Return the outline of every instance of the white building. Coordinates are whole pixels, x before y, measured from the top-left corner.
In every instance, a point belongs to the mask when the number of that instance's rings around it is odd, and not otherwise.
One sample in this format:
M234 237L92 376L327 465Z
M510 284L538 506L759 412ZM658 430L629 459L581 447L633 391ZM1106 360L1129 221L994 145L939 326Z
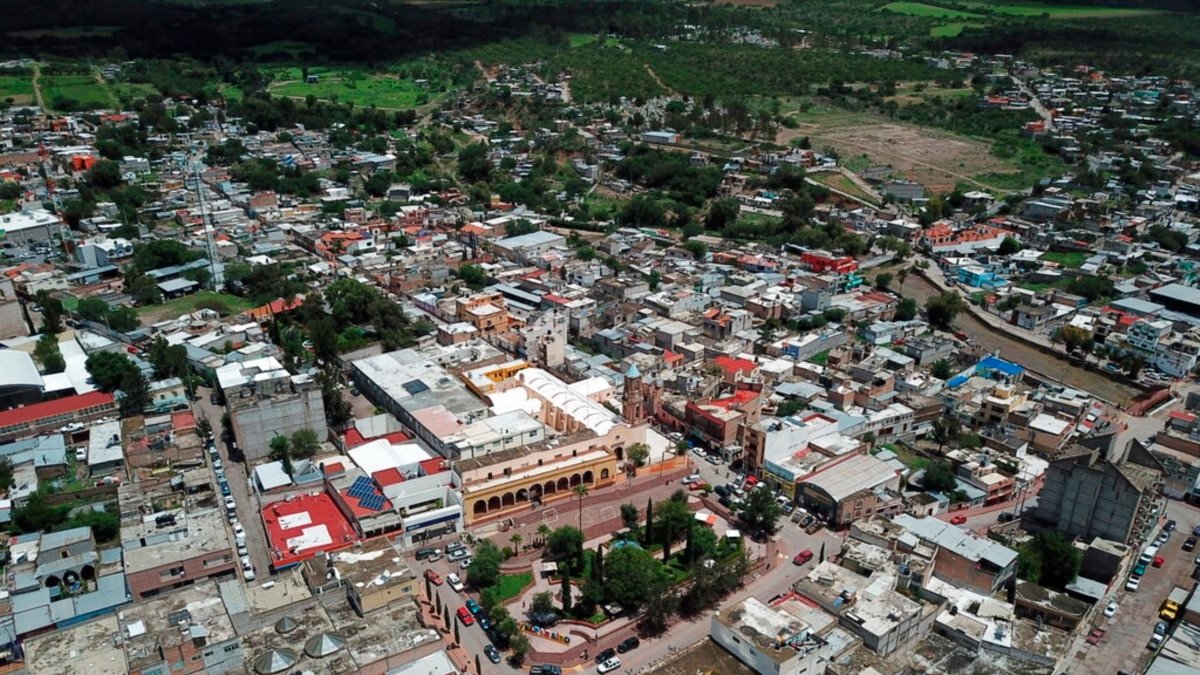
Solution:
M810 609L793 597L769 606L752 596L743 601L713 615L710 625L710 637L756 672L765 675L819 675L825 672L831 649L829 643L812 632L811 625L799 617Z

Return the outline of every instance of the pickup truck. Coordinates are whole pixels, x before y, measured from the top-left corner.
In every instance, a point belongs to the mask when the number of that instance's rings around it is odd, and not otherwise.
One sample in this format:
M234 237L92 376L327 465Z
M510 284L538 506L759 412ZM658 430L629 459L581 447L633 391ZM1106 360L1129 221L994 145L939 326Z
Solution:
M1176 618L1181 607L1187 600L1189 593L1187 590L1180 587L1175 587L1164 602L1160 610L1160 617L1169 621Z

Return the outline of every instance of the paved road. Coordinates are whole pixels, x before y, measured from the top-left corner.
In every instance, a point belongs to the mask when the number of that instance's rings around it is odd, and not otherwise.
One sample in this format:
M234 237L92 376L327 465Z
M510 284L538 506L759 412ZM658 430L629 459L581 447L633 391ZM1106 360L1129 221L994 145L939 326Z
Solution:
M484 647L490 642L477 623L466 627L454 616L457 609L464 606L468 595L454 591L447 583L433 588L441 599L443 604L450 608L451 621L459 623L460 644L470 656L473 668L474 658L477 654L484 673L517 673L521 671L510 666L505 657L500 664L494 664L489 661L484 653ZM465 577L465 573L457 569L457 565L443 559L430 565L420 562L414 563L418 572L423 575L424 570L431 567L444 577L450 573L452 564L461 577Z
M231 493L237 505L238 519L246 530L247 550L256 571L256 583L260 582L270 575L270 559L264 531L259 512L257 495L253 493L248 482L246 464L230 460L228 446L221 441L221 418L224 408L210 403L211 389L201 386L197 391L198 399L193 406L198 418L203 417L208 419L218 440L217 445Z
M1098 605L1091 626L1102 628L1107 632L1099 645L1092 645L1081 639L1077 640L1058 672L1079 674L1117 671L1138 672L1145 668L1153 654L1147 647L1161 604L1175 585L1191 588L1195 552L1182 551L1182 544L1196 525L1200 525L1200 509L1180 501L1168 500L1165 518L1178 520L1178 529L1160 551L1165 560L1163 568L1148 567L1137 592L1127 592L1124 588L1129 568L1113 583L1109 593ZM1114 599L1119 603L1119 610L1113 618L1104 617L1101 609ZM1085 637L1091 628L1082 632Z

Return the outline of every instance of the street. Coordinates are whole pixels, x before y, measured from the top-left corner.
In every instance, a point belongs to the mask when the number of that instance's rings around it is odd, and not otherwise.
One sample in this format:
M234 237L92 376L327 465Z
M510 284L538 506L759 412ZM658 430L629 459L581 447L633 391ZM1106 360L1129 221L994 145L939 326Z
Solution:
M1190 589L1193 584L1194 558L1200 550L1189 552L1181 550L1183 543L1191 535L1193 527L1200 525L1200 509L1178 500L1167 500L1165 519L1177 520L1177 530L1159 551L1165 562L1160 569L1149 565L1137 591L1131 592L1124 590L1132 563L1123 566L1121 575L1112 582L1110 593L1097 605L1089 628L1079 631L1085 637L1092 627L1104 629L1106 633L1099 645L1092 645L1081 639L1076 640L1066 662L1078 665L1063 668L1058 672L1073 673L1111 672L1118 670L1141 672L1154 654L1147 646L1159 617L1158 613L1163 601L1175 585ZM1103 617L1102 609L1112 600L1118 601L1119 609L1114 617Z

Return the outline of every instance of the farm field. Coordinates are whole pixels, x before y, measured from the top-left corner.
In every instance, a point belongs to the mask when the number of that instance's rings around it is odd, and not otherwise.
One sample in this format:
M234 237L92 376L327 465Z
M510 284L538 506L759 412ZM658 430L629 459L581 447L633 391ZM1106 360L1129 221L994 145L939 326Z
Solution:
M319 82L306 83L299 68L289 68L276 72L275 80L269 87L270 92L275 95L303 99L310 95L320 99L366 107L373 106L383 109L403 109L414 108L427 102L432 97L427 89L410 80L387 74L373 74L362 70L314 68L308 74L319 77Z
M965 6L984 8L996 13L1014 16L1037 16L1046 15L1053 19L1119 18L1163 13L1163 10L1151 8L1091 6L1082 5L1076 6L1019 2L1015 3L967 2Z
M80 73L78 74L43 74L39 82L43 99L48 107L58 111L75 110L83 110L114 107L116 102L108 88L96 79L93 73Z
M971 12L967 12L925 3L915 2L900 1L888 3L879 9L885 11L915 16L956 19L985 19L984 15Z
M115 26L72 26L50 29L39 29L13 32L6 34L12 37L33 39L42 38L67 39L76 39L97 36L111 36L120 29Z
M903 83L897 87L895 95L886 98L890 101L894 101L901 105L906 105L924 102L935 97L946 99L974 95L974 90L969 87L953 88L940 87L930 83Z

